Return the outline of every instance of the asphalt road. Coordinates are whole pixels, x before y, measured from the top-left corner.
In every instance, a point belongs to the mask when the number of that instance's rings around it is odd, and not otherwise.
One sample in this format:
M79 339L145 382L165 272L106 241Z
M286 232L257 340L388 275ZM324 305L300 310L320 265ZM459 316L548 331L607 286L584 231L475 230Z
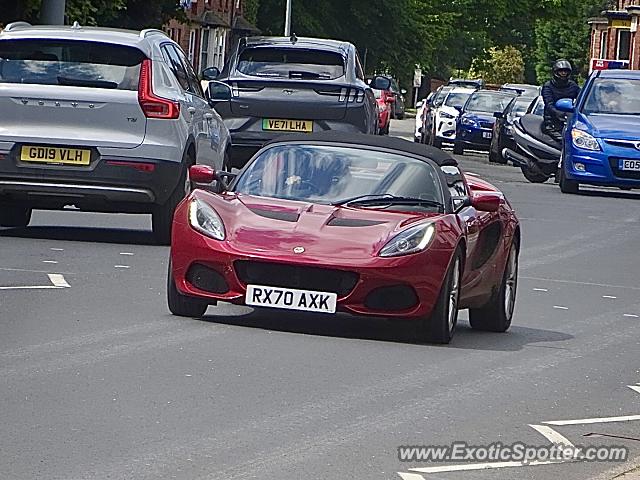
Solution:
M640 422L640 254L639 194L603 190L578 196L562 195L555 184L532 185L513 167L488 165L484 155L465 155L461 165L499 185L517 209L523 229L520 281L514 324L507 334L478 333L468 328L464 311L454 343L448 346L414 345L403 325L351 317L262 312L230 305L211 307L203 321L171 317L164 302L168 248L152 246L149 217L62 212L37 212L29 229L0 231L0 478L5 479L339 479L545 479L582 480L602 473L620 464L579 462L473 471L447 471L453 462L398 461L398 445L447 445L460 440L472 445L522 442L540 447L562 438L581 446L624 445L633 457L640 455ZM411 138L413 120L395 121L391 133ZM595 418L598 422L555 425L543 422ZM441 473L411 470L443 465ZM530 425L553 427L545 436Z

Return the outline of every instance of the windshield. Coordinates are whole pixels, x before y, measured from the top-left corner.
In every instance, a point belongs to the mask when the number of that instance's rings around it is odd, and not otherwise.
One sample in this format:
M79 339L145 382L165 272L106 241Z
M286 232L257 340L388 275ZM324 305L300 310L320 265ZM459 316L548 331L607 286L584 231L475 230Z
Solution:
M472 112L492 113L497 112L503 112L509 103L513 98L513 96L507 95L499 95L487 93L477 93L471 96L464 110Z
M60 40L0 40L0 83L16 83L75 86L127 90L138 90L140 65L145 57L141 51L130 47L86 41Z
M583 113L588 114L599 114L640 115L640 80L626 79L596 79L593 83L586 99L583 109Z
M438 175L434 167L427 162L403 155L373 150L334 146L302 145L289 145L270 148L257 157L239 177L233 189L236 193L325 204L331 204L366 195L389 195L427 200L443 204L443 200ZM426 207L418 205L414 208L426 208L433 210L434 206Z
M340 54L326 51L296 48L262 48L248 48L242 51L239 58L237 70L243 74L261 77L286 78L306 78L335 79L343 76L345 71L344 59Z
M456 108L456 107L460 107L460 108L464 105L471 94L469 93L455 92L451 92L447 97L444 103L444 105Z
M518 116L524 115L527 111L529 107L534 100L535 99L529 98L520 98L515 100L511 108L511 113L514 115L520 115Z

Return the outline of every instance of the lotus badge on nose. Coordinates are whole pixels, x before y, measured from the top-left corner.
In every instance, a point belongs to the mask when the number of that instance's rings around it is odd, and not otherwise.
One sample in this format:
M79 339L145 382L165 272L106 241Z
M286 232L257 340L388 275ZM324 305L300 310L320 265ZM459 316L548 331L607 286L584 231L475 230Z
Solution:
M297 246L293 248L293 252L296 254L299 254L304 253L305 250L304 247L300 246Z

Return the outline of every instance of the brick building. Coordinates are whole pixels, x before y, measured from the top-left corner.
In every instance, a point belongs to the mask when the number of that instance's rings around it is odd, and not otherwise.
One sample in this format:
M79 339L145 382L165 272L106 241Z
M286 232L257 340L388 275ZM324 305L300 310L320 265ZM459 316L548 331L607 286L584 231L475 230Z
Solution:
M243 15L244 0L182 0L188 22L183 23L173 19L164 26L164 31L175 41L180 44L198 72L210 66L215 66L221 69L231 46L236 38L258 34L259 30L245 19Z
M637 27L640 22L640 0L616 0L614 8L602 12L602 16L590 19L591 30L590 53L592 69L607 68L621 68L640 69L640 34Z

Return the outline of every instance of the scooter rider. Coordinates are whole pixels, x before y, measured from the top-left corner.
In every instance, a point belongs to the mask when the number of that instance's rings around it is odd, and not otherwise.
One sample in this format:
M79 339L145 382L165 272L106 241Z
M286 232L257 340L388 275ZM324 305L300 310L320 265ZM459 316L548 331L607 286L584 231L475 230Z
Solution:
M542 86L542 94L545 106L544 111L544 121L542 127L542 131L559 143L562 143L562 133L566 122L565 114L556 108L555 104L559 99L568 98L575 100L578 96L580 92L580 87L570 77L572 73L572 67L570 62L564 59L558 59L553 66L553 78Z

